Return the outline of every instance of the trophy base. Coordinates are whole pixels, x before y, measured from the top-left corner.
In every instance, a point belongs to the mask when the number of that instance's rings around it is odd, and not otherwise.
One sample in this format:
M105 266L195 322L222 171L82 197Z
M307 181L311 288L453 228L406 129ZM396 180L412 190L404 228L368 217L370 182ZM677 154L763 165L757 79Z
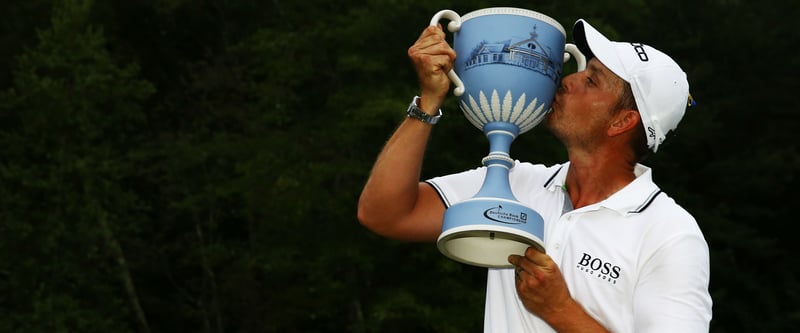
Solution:
M441 253L454 260L471 265L492 268L507 268L512 266L508 261L508 256L512 254L524 255L525 250L529 247L534 247L544 252L543 241L532 234L513 228L494 225L469 225L449 229L442 233L437 242L437 246Z
M541 216L532 209L515 200L496 197L473 197L449 207L444 213L442 231L437 241L437 246L441 253L456 261L476 266L495 268L513 267L508 261L508 256L512 254L524 255L525 250L529 247L535 247L544 252L543 242L544 222Z

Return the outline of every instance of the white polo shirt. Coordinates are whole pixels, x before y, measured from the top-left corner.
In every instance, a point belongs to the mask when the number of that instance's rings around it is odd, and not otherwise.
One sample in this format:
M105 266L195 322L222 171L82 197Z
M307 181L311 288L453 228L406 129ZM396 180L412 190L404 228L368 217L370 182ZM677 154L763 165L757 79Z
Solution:
M517 162L509 175L512 192L519 201L541 214L544 220L544 239L546 251L558 265L563 274L571 294L587 312L612 332L708 332L712 313L712 302L708 289L710 275L708 246L694 218L653 183L650 169L638 164L634 172L638 178L602 202L563 213L566 194L563 188L569 163L549 167ZM489 269L488 275L484 331L497 333L528 332L554 332L546 323L526 310L517 295L513 269ZM477 169L427 180L438 192L447 207L474 196L482 184L486 168Z

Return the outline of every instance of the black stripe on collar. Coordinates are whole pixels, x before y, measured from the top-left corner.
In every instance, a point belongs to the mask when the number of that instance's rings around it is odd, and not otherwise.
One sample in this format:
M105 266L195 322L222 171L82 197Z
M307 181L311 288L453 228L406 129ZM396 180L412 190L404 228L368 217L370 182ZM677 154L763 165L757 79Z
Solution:
M649 206L655 199L658 195L662 193L663 192L659 189L658 189L652 193L651 194L647 200L635 210L628 212L631 213L640 213L642 212L649 207Z
M563 167L563 165L556 170L556 171L546 182L543 187L545 188L549 188L551 184L554 179L558 174Z

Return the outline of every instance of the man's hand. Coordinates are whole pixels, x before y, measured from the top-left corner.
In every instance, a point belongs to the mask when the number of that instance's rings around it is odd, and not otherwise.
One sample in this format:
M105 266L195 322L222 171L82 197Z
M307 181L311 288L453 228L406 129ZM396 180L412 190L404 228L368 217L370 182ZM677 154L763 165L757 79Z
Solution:
M523 303L528 310L546 320L550 316L557 316L570 306L574 301L571 297L565 281L561 272L555 262L546 254L530 246L525 252L525 256L513 255L509 256L509 262L515 266L516 286L518 294Z
M524 256L514 255L509 256L509 263L515 266L516 291L527 310L544 320L554 329L559 332L608 332L597 320L589 315L577 301L572 298L561 271L551 257L533 247L527 249Z
M440 25L436 26L430 26L425 29L415 43L408 50L408 55L415 67L416 72L420 82L421 90L421 95L420 108L426 112L431 114L435 114L441 105L449 90L450 81L446 74L453 68L453 63L456 57L456 53L445 40L445 34Z

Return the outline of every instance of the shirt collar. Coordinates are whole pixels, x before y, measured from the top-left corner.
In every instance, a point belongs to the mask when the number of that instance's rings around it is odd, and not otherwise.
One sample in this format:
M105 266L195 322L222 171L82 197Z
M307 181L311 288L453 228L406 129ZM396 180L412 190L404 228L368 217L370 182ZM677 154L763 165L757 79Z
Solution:
M583 208L581 209L595 210L604 207L616 211L621 215L625 215L639 213L646 209L649 205L661 192L657 185L652 181L652 170L648 167L638 163L633 170L636 177L633 181L606 199L598 203ZM567 173L569 166L569 161L560 166L548 180L543 186L552 192L563 190Z

